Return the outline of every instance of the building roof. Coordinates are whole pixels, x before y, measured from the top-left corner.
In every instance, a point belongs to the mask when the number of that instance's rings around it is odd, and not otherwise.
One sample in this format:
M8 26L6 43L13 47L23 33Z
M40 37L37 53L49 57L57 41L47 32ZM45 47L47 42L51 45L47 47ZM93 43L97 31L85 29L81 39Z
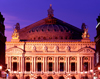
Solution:
M45 18L39 21L28 26L23 28L18 31L19 33L19 39L23 41L24 39L24 41L27 40L25 41L40 40L61 40L74 39L78 39L78 40L82 38L82 36L83 30L76 27L63 21L58 19L54 17L52 6L50 4L50 8L48 10L48 17Z

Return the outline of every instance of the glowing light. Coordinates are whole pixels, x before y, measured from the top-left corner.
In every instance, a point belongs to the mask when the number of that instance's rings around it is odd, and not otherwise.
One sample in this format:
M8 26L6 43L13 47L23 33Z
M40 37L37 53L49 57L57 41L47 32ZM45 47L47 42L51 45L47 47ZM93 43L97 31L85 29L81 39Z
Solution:
M7 70L10 71L10 69Z
M2 66L0 66L0 70L2 70Z
M16 73L16 71L13 72Z
M100 70L100 67L98 67L98 70Z
M90 70L90 72L93 72L93 70Z
M83 72L80 73L83 74Z
M86 70L85 73L86 74L87 74Z

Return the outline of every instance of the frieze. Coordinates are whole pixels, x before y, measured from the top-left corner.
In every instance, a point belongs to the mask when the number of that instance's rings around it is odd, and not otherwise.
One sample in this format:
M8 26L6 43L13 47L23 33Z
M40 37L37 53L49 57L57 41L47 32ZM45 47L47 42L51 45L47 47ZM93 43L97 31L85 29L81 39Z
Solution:
M82 48L84 49L80 49L79 52L84 53L95 53L95 51L93 49L89 48Z
M13 48L9 49L5 52L10 53L23 53L23 50L22 50L18 48Z
M45 52L49 51L48 50L47 46L43 46L43 51Z
M70 47L68 46L65 47L66 52L69 52L70 51Z
M57 46L55 46L54 49L55 52L58 52L59 51L59 47Z
M36 50L36 47L33 45L33 52L37 51Z

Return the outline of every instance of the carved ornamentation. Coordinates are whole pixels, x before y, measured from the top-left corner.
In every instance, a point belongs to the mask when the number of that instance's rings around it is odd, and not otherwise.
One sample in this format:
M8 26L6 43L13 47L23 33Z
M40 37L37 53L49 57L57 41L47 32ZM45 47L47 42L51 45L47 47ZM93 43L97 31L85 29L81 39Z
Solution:
M17 57L13 57L13 60L17 60Z
M49 51L48 50L47 46L43 46L43 51L45 52Z
M55 52L58 52L59 51L59 47L57 46L54 47Z
M70 52L70 47L68 46L65 47L66 52Z
M88 53L93 52L91 49L87 48L84 49L80 52L84 52Z
M36 50L36 47L34 45L33 47L33 52L37 51Z
M10 48L12 49L8 49L7 52L10 53L23 53L23 50L22 50L18 48Z

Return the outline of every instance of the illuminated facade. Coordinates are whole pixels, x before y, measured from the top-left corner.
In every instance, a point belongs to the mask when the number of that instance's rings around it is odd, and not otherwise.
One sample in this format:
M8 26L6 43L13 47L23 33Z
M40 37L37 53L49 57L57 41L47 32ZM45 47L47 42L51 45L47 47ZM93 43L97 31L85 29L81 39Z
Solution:
M80 29L65 22L58 19L54 17L53 12L52 6L50 4L50 8L48 10L48 17L43 19L24 28L20 29L20 27L19 23L17 23L13 34L12 33L12 37L11 42L6 42L6 59L7 69L10 69L9 74L9 78L12 79L16 79L14 78L21 79L45 79L68 79L66 78L79 79L83 78L87 79L93 77L93 72L90 72L90 70L94 70L94 62L95 44L94 42L90 42L88 31L86 28L84 22L82 25L82 29Z

